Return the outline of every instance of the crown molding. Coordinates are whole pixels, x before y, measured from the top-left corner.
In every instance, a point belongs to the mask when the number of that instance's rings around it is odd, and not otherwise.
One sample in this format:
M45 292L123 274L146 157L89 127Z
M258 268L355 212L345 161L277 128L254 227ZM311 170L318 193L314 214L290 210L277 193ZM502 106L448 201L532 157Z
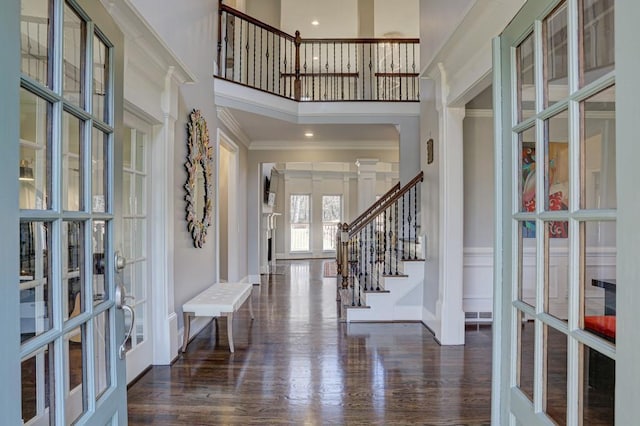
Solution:
M247 134L243 130L240 124L228 109L223 107L217 107L217 114L219 119L223 125L227 127L232 134L242 143L247 147L251 147L251 141Z
M358 150L369 151L373 150L390 151L399 151L397 141L334 141L308 141L252 141L249 147L250 150L299 150L304 151L311 150L315 151L322 150Z

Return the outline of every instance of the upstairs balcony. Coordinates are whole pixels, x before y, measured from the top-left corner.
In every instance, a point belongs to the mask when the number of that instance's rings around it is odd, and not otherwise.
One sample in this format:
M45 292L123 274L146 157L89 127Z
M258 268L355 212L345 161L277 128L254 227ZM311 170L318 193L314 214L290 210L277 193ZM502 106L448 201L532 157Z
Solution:
M299 31L292 35L273 27L224 4L219 4L218 65L217 78L299 102L343 102L356 101L379 102L419 102L419 39L413 38L303 38Z

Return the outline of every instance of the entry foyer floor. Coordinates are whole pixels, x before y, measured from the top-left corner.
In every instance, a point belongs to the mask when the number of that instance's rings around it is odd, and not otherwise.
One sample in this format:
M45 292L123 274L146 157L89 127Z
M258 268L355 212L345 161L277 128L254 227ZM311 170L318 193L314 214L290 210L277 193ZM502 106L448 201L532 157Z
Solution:
M488 424L490 420L491 366L491 327L468 327L465 346L443 347L437 344L429 330L419 323L375 323L347 324L338 322L335 278L323 278L323 261L319 260L279 262L285 274L264 275L260 286L254 286L253 299L255 321L251 322L247 305L234 316L235 353L229 353L224 318L218 326L210 325L201 332L172 366L154 367L128 390L129 419L130 425L206 425L289 424L293 425L362 424L398 425L419 424L442 425L469 425Z

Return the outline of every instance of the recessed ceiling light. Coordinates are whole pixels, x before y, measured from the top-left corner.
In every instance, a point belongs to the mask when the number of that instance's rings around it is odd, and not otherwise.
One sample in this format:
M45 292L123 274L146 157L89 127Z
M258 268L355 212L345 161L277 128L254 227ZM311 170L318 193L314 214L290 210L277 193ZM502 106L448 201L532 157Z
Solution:
M305 137L308 137L309 138L314 136L314 133L309 131L308 131L304 133Z
M318 26L319 25L319 21L318 20L314 20L310 23L314 26Z
M313 56L313 60L319 60L319 57L317 56Z

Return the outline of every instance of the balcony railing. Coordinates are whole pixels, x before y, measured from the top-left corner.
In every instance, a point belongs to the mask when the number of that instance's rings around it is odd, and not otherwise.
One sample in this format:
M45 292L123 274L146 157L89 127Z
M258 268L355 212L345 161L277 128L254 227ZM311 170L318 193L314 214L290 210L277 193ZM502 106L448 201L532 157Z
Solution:
M218 61L219 66L217 77L277 95L300 101L419 101L418 71L419 67L419 39L360 38L356 39L305 39L299 34L291 35L221 3L219 8Z

